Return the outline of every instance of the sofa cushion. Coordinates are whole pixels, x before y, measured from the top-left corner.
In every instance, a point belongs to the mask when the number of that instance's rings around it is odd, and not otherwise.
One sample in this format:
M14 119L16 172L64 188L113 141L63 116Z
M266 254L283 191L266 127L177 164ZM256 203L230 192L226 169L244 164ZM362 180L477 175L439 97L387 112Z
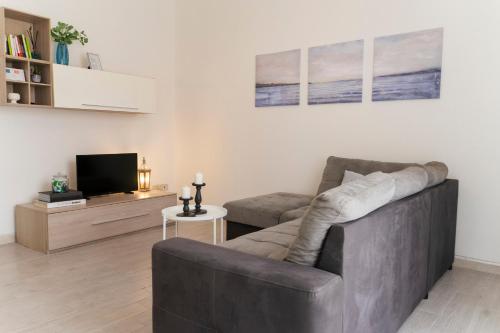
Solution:
M324 239L328 230L332 224L348 222L357 219L386 204L393 198L395 190L395 183L394 178L381 172L375 172L361 179L355 180L329 190L318 195L312 202L310 207L302 219L302 223L297 238L293 244L286 258L289 261L305 265L313 266L316 262Z
M353 172L349 170L345 170L343 178L341 184L344 184L364 177L364 175L354 172Z
M282 214L287 211L308 205L314 196L308 195L280 192L233 201L229 202L224 205L228 212L226 220L263 228L266 228L277 225Z
M297 236L301 221L301 219L295 219L295 220L280 224L257 232L251 233L223 243L221 246L242 252L268 258L279 260L283 260L286 256L291 245Z
M395 193L393 199L390 201L395 201L411 195L421 191L425 189L427 185L428 181L428 175L424 167L420 166L412 166L399 171L388 174L394 178L395 182Z
M412 166L396 172L387 173L395 179L395 191L394 196L391 201L396 201L421 191L427 187L428 179L428 174L426 170L423 166ZM342 181L342 185L349 182L365 177L364 175L347 170L346 170Z
M425 170L427 171L428 177L427 187L429 187L434 186L443 182L446 178L448 174L448 168L444 163L440 162L432 161L433 162L429 162L424 165Z
M282 223L290 221L303 217L303 216L309 207L309 206L310 205L306 206L291 210L287 211L281 215L280 220L279 218L279 223Z
M366 160L345 158L330 156L327 160L326 166L324 170L322 179L318 189L318 194L340 185L344 176L345 170L347 170L364 175L366 175L377 171L381 171L387 173L398 171L410 166L419 166L415 163L401 163L383 162Z
M442 182L446 179L448 169L446 165L440 162L430 162L424 165L412 166L396 172L389 173L395 180L395 191L394 198L390 201L396 201L421 191L428 187L433 186ZM346 170L342 182L342 184L365 177L361 174Z

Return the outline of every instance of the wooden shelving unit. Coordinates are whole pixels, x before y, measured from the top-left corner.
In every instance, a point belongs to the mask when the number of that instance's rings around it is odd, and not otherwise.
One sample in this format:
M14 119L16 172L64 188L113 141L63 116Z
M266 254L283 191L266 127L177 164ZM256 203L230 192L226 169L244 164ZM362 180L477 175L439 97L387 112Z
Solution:
M1 47L0 68L0 104L5 105L11 105L29 107L53 107L53 84L52 53L50 33L51 24L50 19L14 10L6 8L0 8L0 35L1 43L5 44L5 36L10 34L15 35L25 34L27 37L27 30L32 26L34 31L38 31L38 39L37 52L40 53L42 59L31 59L7 55L5 53L5 46ZM26 82L10 81L5 78L5 70L6 66L25 70ZM37 67L42 72L42 83L31 82L31 71L33 67ZM21 95L21 99L17 105L8 103L6 95L11 92L16 92Z

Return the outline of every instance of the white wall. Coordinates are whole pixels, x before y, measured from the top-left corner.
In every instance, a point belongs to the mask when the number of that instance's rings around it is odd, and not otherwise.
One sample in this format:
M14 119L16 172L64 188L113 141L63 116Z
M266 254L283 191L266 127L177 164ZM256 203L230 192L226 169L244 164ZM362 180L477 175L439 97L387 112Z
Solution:
M460 179L460 193L457 247L457 255L500 263L500 222L498 207L500 189L499 112L500 98L498 81L500 45L499 37L500 2L493 0L474 1L466 0L378 0L343 1L338 0L182 0L176 4L176 123L180 148L176 154L179 184L189 182L198 168L206 173L208 186L205 191L207 201L217 202L276 191L313 193L317 188L326 157L332 155L391 161L421 162L439 160L446 162L450 169L450 176ZM370 102L373 37L444 26L444 47L442 97L438 100L383 102ZM363 104L306 106L307 47L356 39L365 38L365 65L364 100ZM256 54L287 50L302 47L302 102L300 107L254 108L254 63Z
M70 23L87 32L90 42L84 47L76 44L70 45L70 65L86 66L86 52L99 53L105 70L158 78L158 113L154 115L137 115L81 111L9 108L0 107L0 140L2 187L0 198L0 243L13 239L14 227L14 204L29 202L35 197L38 191L48 189L51 176L59 171L69 174L74 182L74 160L76 154L100 153L135 152L146 156L153 171L153 183L167 183L173 185L174 178L173 111L173 47L174 41L173 0L144 0L139 2L131 0L43 0L1 0L0 5L49 17L54 25L59 21Z

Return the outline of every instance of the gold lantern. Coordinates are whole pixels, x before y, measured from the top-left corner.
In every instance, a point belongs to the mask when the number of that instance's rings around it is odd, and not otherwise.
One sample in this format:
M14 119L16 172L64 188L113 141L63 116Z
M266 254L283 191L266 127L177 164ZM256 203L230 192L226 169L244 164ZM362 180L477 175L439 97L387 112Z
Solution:
M147 168L146 163L145 157L143 157L142 160L142 164L138 171L138 173L139 191L144 192L146 192L150 190L151 169Z

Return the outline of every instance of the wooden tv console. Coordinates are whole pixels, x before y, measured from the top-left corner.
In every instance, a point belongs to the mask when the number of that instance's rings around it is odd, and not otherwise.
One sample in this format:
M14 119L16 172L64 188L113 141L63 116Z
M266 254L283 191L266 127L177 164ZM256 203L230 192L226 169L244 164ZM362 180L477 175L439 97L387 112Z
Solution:
M40 208L32 204L17 205L15 210L16 242L34 250L49 253L55 251L101 239L162 225L161 209L176 205L177 199L175 193L154 190L147 192L134 192L134 194L117 194L91 198L85 206L78 206L49 209Z

